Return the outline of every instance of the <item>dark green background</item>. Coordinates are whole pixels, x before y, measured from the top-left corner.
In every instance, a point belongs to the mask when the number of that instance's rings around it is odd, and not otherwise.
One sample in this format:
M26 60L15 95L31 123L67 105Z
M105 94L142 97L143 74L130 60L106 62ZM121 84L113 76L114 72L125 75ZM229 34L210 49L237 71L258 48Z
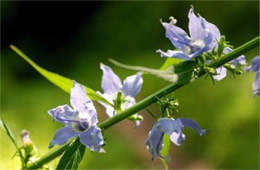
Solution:
M95 90L100 90L101 74L99 67L100 62L110 65L113 69L122 79L135 73L114 66L108 62L108 58L112 58L124 63L132 65L140 65L155 68L159 68L164 61L155 51L160 48L165 51L173 48L169 40L165 38L165 32L159 21L161 17L166 22L171 15L178 20L177 25L188 31L188 20L187 15L191 4L194 5L195 11L208 20L218 26L222 34L236 47L259 35L259 2L255 1L205 2L186 1L168 2L72 2L7 2L1 2L1 116L12 130L18 140L22 128L31 131L31 138L37 146L41 156L49 151L47 147L55 132L61 124L53 122L47 111L52 108L69 102L69 95L48 82L13 52L9 48L9 44L14 44L40 65L52 71L76 80ZM195 119L204 128L210 129L209 133L201 138L193 131L185 128L186 140L181 147L172 145L171 152L170 168L225 169L235 168L240 169L259 168L259 98L253 98L251 91L251 85L254 79L255 73L246 73L233 79L230 74L223 80L213 85L210 79L204 77L190 85L176 91L175 96L179 99L180 105L179 117L187 117ZM99 168L103 169L126 168L162 168L159 158L152 161L144 143L148 133L155 121L143 110L142 113L145 119L139 128L133 128L133 124L128 121L123 121L105 132L106 144L105 148L106 154L91 153L87 152L81 164L81 168ZM4 132L0 130L1 140L0 169L19 169L19 158L12 159L15 149ZM136 98L140 100L145 97L168 84L167 82L145 74L142 91ZM102 106L96 103L100 121L107 118ZM257 55L259 48L245 54L249 63L253 57ZM159 114L157 106L153 104L150 108L155 114ZM51 165L58 164L56 159Z

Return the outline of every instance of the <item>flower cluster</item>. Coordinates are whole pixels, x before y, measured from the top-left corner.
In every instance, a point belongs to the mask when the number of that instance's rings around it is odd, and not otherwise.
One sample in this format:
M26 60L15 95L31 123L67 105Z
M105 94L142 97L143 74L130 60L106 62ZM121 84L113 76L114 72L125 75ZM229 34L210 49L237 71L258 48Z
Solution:
M166 32L166 36L177 49L164 52L160 49L156 51L163 57L168 57L179 58L185 60L195 60L197 65L200 55L203 59L205 69L211 61L216 60L224 54L230 53L232 50L221 35L219 29L213 24L209 22L204 18L199 15L195 15L192 6L188 13L189 23L189 30L190 36L182 29L176 26L177 20L171 16L169 24L160 20ZM49 146L51 148L56 144L61 145L68 141L71 137L79 137L80 141L92 151L99 152L104 152L103 146L104 142L101 130L97 125L98 121L96 110L91 100L87 97L85 88L75 81L73 81L73 85L70 96L70 101L72 108L66 104L47 111L53 119L65 125L65 127L58 129ZM103 92L95 92L108 101L106 104L104 101L97 101L105 107L107 115L111 117L115 116L136 103L135 97L141 90L143 82L141 71L134 75L128 76L122 83L120 79L109 66L102 64L99 66L103 72L101 85ZM179 146L182 144L186 137L183 132L185 126L197 131L200 136L205 134L207 130L202 130L198 124L194 120L186 118L181 118L173 119L174 112L174 108L178 106L178 101L171 99L159 103L161 107L162 115L155 123L149 134L145 143L154 160L155 157L166 159L161 153L163 145L163 139L164 135L169 135L172 142ZM245 55L242 55L223 66L213 69L212 73L214 80L222 80L226 75L227 69L233 71L246 65ZM260 95L260 55L253 60L251 67L246 67L245 71L252 71L256 72L256 77L253 86L253 95ZM131 120L134 120L137 126L140 125L141 115L135 114ZM169 114L164 114L162 110L167 110ZM169 110L164 109L169 106Z

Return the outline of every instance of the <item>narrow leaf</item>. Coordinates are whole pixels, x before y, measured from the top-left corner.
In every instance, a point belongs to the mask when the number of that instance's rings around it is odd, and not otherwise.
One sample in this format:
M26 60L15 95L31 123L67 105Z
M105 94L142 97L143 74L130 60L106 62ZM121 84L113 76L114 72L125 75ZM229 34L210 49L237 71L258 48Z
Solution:
M164 63L161 67L160 70L165 70L169 67L180 63L184 61L183 59L173 58L167 58Z
M16 148L18 150L19 150L18 146L14 137L11 131L4 122L3 120L0 120L0 125L1 127L6 133Z
M164 70L154 69L138 66L131 66L123 64L120 63L112 59L109 60L109 61L118 66L123 68L135 71L138 71L150 74L158 77L170 82L174 84L179 83L187 83L194 80L196 77L194 70L195 65L196 67L196 62L192 61L187 61L179 63L180 64L173 65Z
M83 158L85 151L85 146L81 144L79 138L78 138L73 142L72 142L64 152L60 160L56 169L64 169L68 170L73 169L78 169L78 167L80 163Z
M29 64L44 77L52 83L60 88L66 92L69 93L73 85L73 81L71 79L67 78L55 73L49 71L41 67L34 62L20 50L15 46L14 45L10 45L10 48L26 61ZM96 101L101 101L107 104L111 105L109 102L100 95L98 94L93 90L85 86L84 86L87 94L90 99Z
M170 144L171 144L169 135L165 134L163 138L163 147L161 151L161 155L167 159L161 159L164 167L166 169L164 170L168 170L168 157L170 149Z

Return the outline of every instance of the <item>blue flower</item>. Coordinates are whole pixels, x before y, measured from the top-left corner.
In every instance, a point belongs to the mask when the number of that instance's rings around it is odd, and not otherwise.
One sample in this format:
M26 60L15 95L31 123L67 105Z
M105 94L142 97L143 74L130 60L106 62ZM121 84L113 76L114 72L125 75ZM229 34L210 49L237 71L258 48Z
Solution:
M73 83L73 87L70 94L70 102L73 108L73 110L70 106L66 105L59 106L55 108L48 111L49 115L53 117L53 119L65 125L65 127L58 129L51 142L49 148L53 147L56 144L61 145L65 143L72 137L79 137L82 144L83 144L87 147L92 151L99 152L105 152L101 147L104 143L102 135L101 130L97 125L98 122L96 110L91 100L87 96L84 87L74 81Z
M184 126L186 126L195 130L199 133L200 137L206 133L206 130L202 130L199 126L194 120L185 118L179 118L175 120L171 118L160 118L154 125L152 129L149 133L148 137L146 141L146 144L149 151L152 155L152 159L153 159L158 156L161 158L166 159L160 154L161 148L162 150L163 138L164 134L165 134L169 135L172 142L179 146L182 144L185 139L185 135L183 133Z
M259 96L260 94L260 56L256 56L253 60L251 66L250 65L247 69L246 67L246 71L251 71L256 72L256 77L254 81L252 87L254 97L255 96Z
M221 35L219 30L214 24L207 22L204 18L200 16L196 16L193 11L193 7L191 7L191 8L188 15L189 21L189 26L190 38L184 30L176 26L177 20L172 17L170 17L170 21L169 23L163 22L161 21L162 24L166 31L166 36L177 49L178 50L168 50L167 52L163 52L161 49L157 50L158 54L159 52L162 57L169 57L180 58L185 60L189 60L194 57L198 56L216 46L217 44L216 40L219 40Z
M134 98L140 91L143 83L142 74L140 72L135 75L130 76L125 79L122 86L122 84L120 78L116 75L110 67L103 64L100 65L100 66L103 72L101 87L102 87L104 94L97 92L98 93L103 96L106 100L110 102L113 106L107 104L102 102L99 102L106 108L106 112L109 117L112 117L118 113L130 107L136 103L135 98ZM136 120L136 125L140 124L140 120Z
M214 75L213 78L218 81L219 81L226 77L227 71L225 67L221 66L217 68L216 71L218 75ZM235 59L230 62L229 63L233 65L235 67L237 67L239 65L244 65L248 64L246 62L245 56L243 55L239 56L239 57ZM226 54L232 51L232 49L228 47L226 47L223 51L224 54Z

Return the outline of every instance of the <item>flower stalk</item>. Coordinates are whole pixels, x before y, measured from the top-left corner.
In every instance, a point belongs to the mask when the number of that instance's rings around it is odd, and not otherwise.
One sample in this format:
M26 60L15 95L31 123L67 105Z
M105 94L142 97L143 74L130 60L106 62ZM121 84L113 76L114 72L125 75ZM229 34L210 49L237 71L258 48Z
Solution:
M142 110L148 106L158 101L158 98L160 98L171 93L176 90L189 83L186 82L182 82L175 84L171 84L163 88L142 100L131 107L123 111L115 116L98 123L98 126L102 129L106 129L114 125L138 112ZM216 68L225 64L234 59L238 57L244 53L249 51L259 46L260 35L235 49L231 52L221 57L217 60L212 62L209 66L210 67ZM68 142L62 146L58 147L55 148L45 155L27 167L27 169L36 169L49 162L57 157L63 153L65 149L69 146L70 142ZM205 74L205 71L201 71L199 74L199 78Z

